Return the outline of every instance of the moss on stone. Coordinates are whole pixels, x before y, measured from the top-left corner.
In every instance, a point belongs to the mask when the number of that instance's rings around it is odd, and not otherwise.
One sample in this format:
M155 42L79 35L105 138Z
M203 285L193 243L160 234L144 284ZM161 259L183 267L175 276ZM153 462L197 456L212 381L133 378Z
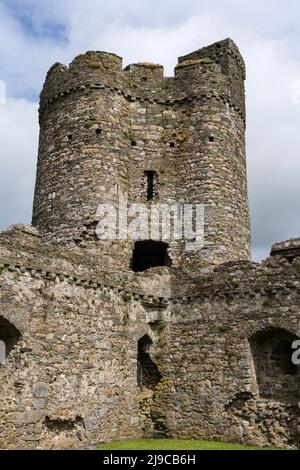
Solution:
M96 62L88 62L88 66L91 68L96 69L101 69L102 67L102 65L100 63Z
M230 331L231 331L231 327L228 325L219 325L218 329L220 333L226 333Z
M164 354L161 352L159 352L155 354L155 359L159 361L160 360L164 357Z
M264 299L263 304L264 307L268 307L272 306L273 302L273 300L270 296L269 298Z
M167 326L165 322L161 321L162 322L158 322L157 326L157 330L161 332L165 330Z
M130 301L132 299L132 295L129 293L123 293L122 296L122 300L126 303Z
M86 122L85 120L84 127L87 129L93 128L92 127L95 123L95 121L91 120L87 120Z
M192 59L186 60L183 62L177 65L177 68L182 67L193 65L196 65L202 63L211 63L212 61L208 58L201 58L199 59Z

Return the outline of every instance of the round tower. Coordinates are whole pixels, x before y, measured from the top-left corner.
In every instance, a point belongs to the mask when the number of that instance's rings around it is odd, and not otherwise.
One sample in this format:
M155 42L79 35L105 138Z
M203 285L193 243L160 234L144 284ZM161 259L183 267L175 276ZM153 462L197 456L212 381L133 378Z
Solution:
M91 250L103 265L116 270L142 270L154 266L171 266L187 275L195 275L202 270L224 262L250 258L250 244L245 151L245 101L244 92L245 66L236 45L229 39L180 58L173 78L164 78L162 66L148 63L132 64L122 71L122 59L116 55L102 52L89 52L74 59L70 66L55 64L48 73L41 96L40 109L40 142L33 216L33 222L45 240L74 245ZM173 208L173 216L184 222L188 206L204 205L204 243L180 237L162 237L162 230L153 230L153 219L151 211L154 205ZM150 224L137 241L120 235L120 198L125 197L129 204L143 204ZM99 220L98 206L102 204L115 208L116 236L114 240L100 240L96 231ZM124 221L130 225L134 216L127 212Z
M236 45L232 40L228 39L180 58L175 73L177 86L186 93L186 99L177 107L180 132L186 136L178 153L180 181L179 193L184 201L204 204L204 246L199 250L191 250L183 256L183 268L195 276L201 269L228 261L245 260L250 259L250 235L245 151L245 97L244 93L245 65Z
M44 239L57 243L75 244L81 247L96 248L104 259L108 256L110 265L118 268L122 262L124 251L122 244L113 242L109 243L99 241L95 233L97 222L96 212L99 204L117 204L122 186L127 187L127 161L129 144L128 111L128 102L120 91L123 85L122 59L116 55L103 52L90 52L76 57L69 67L56 63L48 72L40 101L40 137L36 184L33 212L33 223L40 231Z

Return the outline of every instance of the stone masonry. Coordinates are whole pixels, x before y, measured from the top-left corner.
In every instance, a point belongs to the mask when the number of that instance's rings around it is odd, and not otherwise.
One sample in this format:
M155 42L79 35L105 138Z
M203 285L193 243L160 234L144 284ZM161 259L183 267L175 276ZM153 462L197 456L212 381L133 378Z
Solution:
M92 448L98 443L147 436L214 439L265 446L300 447L299 368L292 361L292 342L300 338L300 241L296 239L274 245L270 257L261 263L251 262L245 150L245 65L236 45L228 39L179 58L174 77L166 78L160 65L145 63L133 64L123 69L121 57L103 52L88 52L77 57L68 67L56 63L48 72L40 102L40 140L32 226L15 225L0 234L0 346L5 344L6 360L0 366L0 447L29 449ZM152 240L149 235L138 242L127 240L99 240L95 232L100 220L96 212L100 203L118 207L120 195L126 195L129 203L159 204L200 203L205 206L204 247L193 252L187 251L183 240Z

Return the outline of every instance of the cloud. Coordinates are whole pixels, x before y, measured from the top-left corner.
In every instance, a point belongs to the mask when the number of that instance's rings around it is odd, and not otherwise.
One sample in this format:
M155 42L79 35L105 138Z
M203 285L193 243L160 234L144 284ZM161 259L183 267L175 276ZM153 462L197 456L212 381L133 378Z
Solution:
M300 80L300 54L298 50L299 39L300 5L296 0L289 0L283 5L281 0L273 0L270 8L270 2L230 0L163 0L112 0L108 2L96 0L14 0L3 0L0 5L0 79L5 81L10 98L8 106L0 106L1 168L0 180L2 201L7 201L0 215L0 227L4 228L7 223L30 220L31 202L34 178L34 163L37 152L37 100L47 69L56 61L68 64L75 55L86 50L108 50L124 57L124 65L138 61L150 61L163 63L167 75L171 75L178 56L229 36L237 42L246 61L248 73L247 92L248 125L247 129L249 184L254 259L259 259L268 254L271 244L278 240L300 235L300 227L298 206L300 187L298 183L300 167L298 154L299 140L300 105L293 104L293 83Z
M31 212L36 162L38 136L37 115L37 104L29 102L23 99L8 99L6 105L0 105L0 130L1 154L0 191L1 210L0 214L1 226L4 228L11 224L29 222L31 218Z
M296 201L300 200L300 187L299 183L300 165L298 150L300 146L300 135L298 130L300 121L300 106L293 103L293 81L300 76L300 62L289 57L289 47L286 41L275 40L256 44L248 51L248 80L247 84L248 98L248 173L251 210L253 245L257 253L268 252L271 244L281 239L300 236L300 223L299 212Z

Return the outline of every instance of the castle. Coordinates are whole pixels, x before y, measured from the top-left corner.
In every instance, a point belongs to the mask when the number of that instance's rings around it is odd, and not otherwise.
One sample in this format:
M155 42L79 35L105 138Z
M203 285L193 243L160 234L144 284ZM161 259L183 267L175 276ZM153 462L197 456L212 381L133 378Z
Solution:
M245 65L237 47L230 38L180 58L173 77L166 78L160 65L145 63L133 64L123 69L121 57L106 52L90 52L76 57L70 65L55 64L48 72L40 102L40 141L32 226L15 225L0 234L0 339L6 350L6 358L0 367L0 446L4 448L47 449L92 447L101 442L155 435L180 438L201 438L268 446L299 446L300 429L298 368L292 361L292 344L300 335L300 239L274 244L269 258L261 263L251 262L245 150ZM202 204L204 208L204 245L188 251L183 238L153 239L150 234L134 241L125 237L103 239L96 234L100 224L98 209L101 204L117 209L122 194L130 204L150 205Z

